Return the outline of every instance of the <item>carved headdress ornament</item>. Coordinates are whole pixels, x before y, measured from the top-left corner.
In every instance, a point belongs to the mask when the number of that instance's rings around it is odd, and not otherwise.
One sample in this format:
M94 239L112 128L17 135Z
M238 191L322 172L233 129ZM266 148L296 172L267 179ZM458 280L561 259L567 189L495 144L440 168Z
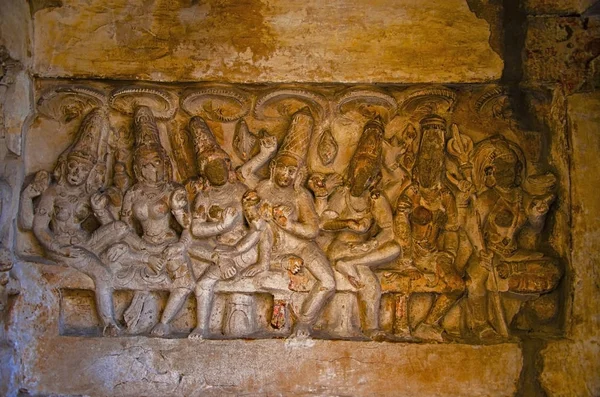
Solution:
M194 144L195 151L200 174L204 174L205 166L211 161L217 159L224 159L229 160L229 156L218 144L211 130L202 117L198 116L194 116L190 121L189 128Z
M445 133L446 127L446 120L442 117L435 114L431 114L426 116L420 121L420 125L422 129L436 129L443 130Z
M353 156L353 160L364 157L372 159L377 162L381 161L382 147L381 146L384 134L384 125L381 116L377 116L365 124L363 131Z
M384 127L383 120L379 115L366 123L356 149L350 162L349 171L349 176L357 172L366 172L370 178L375 178L380 171L382 160L382 143L384 136Z
M108 121L106 115L99 109L94 109L86 115L79 129L76 140L68 150L68 156L77 158L81 160L96 164L100 155L100 146L107 130Z
M296 160L300 166L305 164L312 133L313 131L314 120L308 107L304 107L292 115L292 119L286 135L279 150L275 161L283 157L290 157Z
M158 127L154 116L151 109L146 106L137 106L134 112L134 122L135 144L134 159L138 159L142 156L153 153L158 155L163 161L165 165L165 176L170 178L172 167L169 156L161 144L160 140Z

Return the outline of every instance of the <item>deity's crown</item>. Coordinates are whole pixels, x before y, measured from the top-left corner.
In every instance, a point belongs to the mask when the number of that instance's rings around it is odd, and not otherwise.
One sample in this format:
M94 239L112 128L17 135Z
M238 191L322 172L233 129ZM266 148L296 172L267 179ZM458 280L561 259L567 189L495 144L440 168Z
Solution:
M212 160L217 159L229 159L228 155L219 145L216 140L214 135L203 118L199 116L193 116L189 123L189 129L194 143L194 147L200 172L203 173L205 165Z
M381 144L383 139L385 126L382 119L379 115L368 121L365 125L356 149L352 158L355 160L361 157L364 157L372 159L379 159L381 156L382 148Z
M151 109L146 106L138 106L134 112L134 120L135 142L136 147L148 146L157 147L162 150L162 146L160 140L158 127L154 116Z
M70 148L68 156L78 158L94 164L97 162L100 152L100 148L103 138L106 134L108 126L108 120L106 115L101 109L94 109L86 115L78 131L76 140Z
M435 129L446 130L446 120L440 116L435 114L431 114L426 116L420 121L420 125L422 129Z
M291 157L297 160L300 165L305 163L312 134L314 122L312 115L308 107L304 107L293 114L291 122L286 135L277 154L277 158L287 156Z

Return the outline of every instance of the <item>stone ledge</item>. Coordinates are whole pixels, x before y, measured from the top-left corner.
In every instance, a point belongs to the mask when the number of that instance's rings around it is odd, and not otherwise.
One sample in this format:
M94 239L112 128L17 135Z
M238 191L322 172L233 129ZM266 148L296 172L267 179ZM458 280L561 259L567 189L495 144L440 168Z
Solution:
M36 360L27 370L24 385L30 392L96 395L201 396L257 395L284 395L422 396L470 396L479 395L508 396L515 394L523 360L518 344L483 346L419 344L362 343L338 341L312 341L302 346L293 346L284 340L241 341L215 341L163 340L140 337L132 338L104 338L50 337L40 339ZM452 366L460 365L460 371Z

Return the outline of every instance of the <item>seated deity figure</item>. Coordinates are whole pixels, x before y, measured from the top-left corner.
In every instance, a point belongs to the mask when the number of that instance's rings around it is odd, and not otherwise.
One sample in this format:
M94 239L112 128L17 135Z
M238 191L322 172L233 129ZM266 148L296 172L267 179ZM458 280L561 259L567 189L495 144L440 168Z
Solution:
M525 179L526 162L522 151L516 144L499 136L486 139L475 146L472 156L473 172L472 176L475 193L475 197L467 217L468 232L477 256L466 269L471 281L468 288L468 303L472 330L475 336L483 340L508 336L508 328L511 318L505 318L506 312L501 305L499 293L508 292L535 296L552 291L557 285L562 275L556 260L536 251L537 239L526 236L540 236L549 207L555 198L553 191L557 179L551 174L530 176ZM489 323L489 319L493 319L493 325Z
M454 263L459 245L457 208L453 193L445 184L442 178L445 170L445 159L444 150L446 123L444 119L436 115L431 115L421 120L421 139L412 182L397 200L394 226L397 240L403 249L401 262L404 271L410 278L410 291L398 296L396 304L404 306L396 309L396 313L404 313L404 318L396 320L397 334L409 333L407 319L409 294L413 292L430 292L435 295L433 303L424 320L417 326L411 335L423 340L444 341L441 323L447 313L463 294L465 289L465 283L455 268Z
M375 189L380 177L384 128L381 118L377 117L366 124L358 145L348 167L346 183L336 188L328 198L325 210L321 213L320 226L325 231L335 232L335 236L327 251L327 256L334 268L348 279L351 284L358 290L359 307L363 309L363 331L366 336L373 339L381 339L385 336L379 327L379 317L381 294L380 282L372 269L391 262L400 255L400 247L394 238L392 209L386 197Z
M144 106L138 106L134 114L135 146L133 157L136 183L125 192L121 214L121 220L128 224L133 235L139 227L143 244L134 245L121 243L111 248L118 258L113 265L115 269L119 266L117 277L127 286L127 280L146 287L146 291L139 286L131 306L126 312L126 319L139 318L144 299L150 289L168 289L170 293L166 306L159 321L150 332L154 335L163 336L170 333L170 323L179 312L194 287L190 261L186 251L191 241L189 233L190 220L187 194L184 187L170 180L172 175L170 159L160 143L158 127L151 110ZM183 230L180 235L174 227L178 227Z
M305 339L311 337L312 327L326 304L335 292L335 281L333 271L324 253L315 242L319 232L319 221L311 194L304 186L306 170L306 158L313 129L314 120L308 108L303 108L294 114L287 134L275 157L270 164L270 178L260 182L256 187L259 199L271 210L267 226L268 232L273 234L272 250L260 250L260 259L252 271L262 272L268 270L269 264L287 261L293 256L301 260L305 269L311 273L315 280L298 314L292 333L292 338Z
M252 269L264 265L257 262L257 250L252 248L258 243L259 234L253 235L252 231L258 231L251 226L251 230L244 224L243 201L244 193L248 190L247 186L237 180L228 154L220 148L208 126L202 118L196 116L191 119L189 127L194 143L200 177L206 181L206 185L195 197L192 210L191 233L195 238L188 251L193 260L202 262L196 269L200 269L196 275L199 279L195 288L197 304L197 326L188 337L192 339L203 339L207 334L213 298L213 289L217 281L232 279L237 275L250 276L254 274Z
M110 246L124 239L128 232L128 226L122 222L113 222L102 226L91 232L84 227L84 222L93 216L90 200L91 195L96 193L90 186L90 181L95 179L94 170L98 162L98 152L103 139L103 134L108 130L108 118L98 109L92 111L84 118L75 141L60 157L54 172L54 180L43 192L34 214L32 224L33 232L50 259L78 270L90 277L94 281L97 309L103 328L103 333L107 335L117 335L121 329L114 317L112 274L110 267L101 259L101 255L106 254ZM40 181L36 181L36 185L43 185ZM26 214L22 214L24 218L31 218ZM25 206L21 208L34 208Z

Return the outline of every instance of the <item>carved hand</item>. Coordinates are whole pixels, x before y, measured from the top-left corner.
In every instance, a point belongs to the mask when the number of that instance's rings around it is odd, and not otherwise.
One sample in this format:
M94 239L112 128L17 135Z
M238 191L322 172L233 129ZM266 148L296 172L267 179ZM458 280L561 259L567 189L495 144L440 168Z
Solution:
M237 268L230 262L225 265L221 266L221 279L225 280L233 278L237 273Z
M480 251L479 254L480 264L486 269L491 271L492 267L493 257L493 252Z
M161 257L155 256L150 256L149 259L149 265L152 270L157 274L159 274L162 270L165 264L165 259Z
M42 194L48 187L50 183L50 178L48 172L44 170L37 172L35 176L33 181L27 186L23 192L23 195L29 198L33 198L38 196Z
M238 212L236 208L232 207L228 207L223 211L222 215L223 223L224 227L228 227L232 225L236 217Z
M270 156L270 155L276 151L277 147L277 139L275 136L267 135L265 134L259 141L260 151L262 155Z
M532 200L531 205L531 212L535 215L540 216L544 215L548 212L550 208L550 204L551 204L555 197L554 195L549 195L542 198L536 198Z
M315 197L324 197L328 196L328 191L326 187L325 175L318 173L314 173L309 179L307 183L308 188L315 194Z
M365 233L370 228L371 224L371 219L366 217L357 220L351 219L347 220L347 227L351 230L355 231L359 233Z
M102 193L98 192L92 195L90 199L91 205L93 210L96 211L100 211L106 208L106 207L108 203L108 196Z
M167 260L171 260L181 256L185 248L184 244L180 242L175 243L171 244L164 250L164 255L166 256Z
M293 210L289 207L284 205L280 205L273 208L273 218L276 223L283 228L286 228L288 225L289 216L291 215L292 211Z
M129 251L129 248L126 244L122 243L116 243L109 248L107 252L108 259L112 262L113 262L117 261L120 257Z
M70 258L76 259L84 257L86 254L86 250L80 247L74 246L62 246L61 249L64 255Z
M249 277L253 277L258 274L263 272L267 269L265 267L258 263L257 263L248 267L244 270L242 275L247 278Z

